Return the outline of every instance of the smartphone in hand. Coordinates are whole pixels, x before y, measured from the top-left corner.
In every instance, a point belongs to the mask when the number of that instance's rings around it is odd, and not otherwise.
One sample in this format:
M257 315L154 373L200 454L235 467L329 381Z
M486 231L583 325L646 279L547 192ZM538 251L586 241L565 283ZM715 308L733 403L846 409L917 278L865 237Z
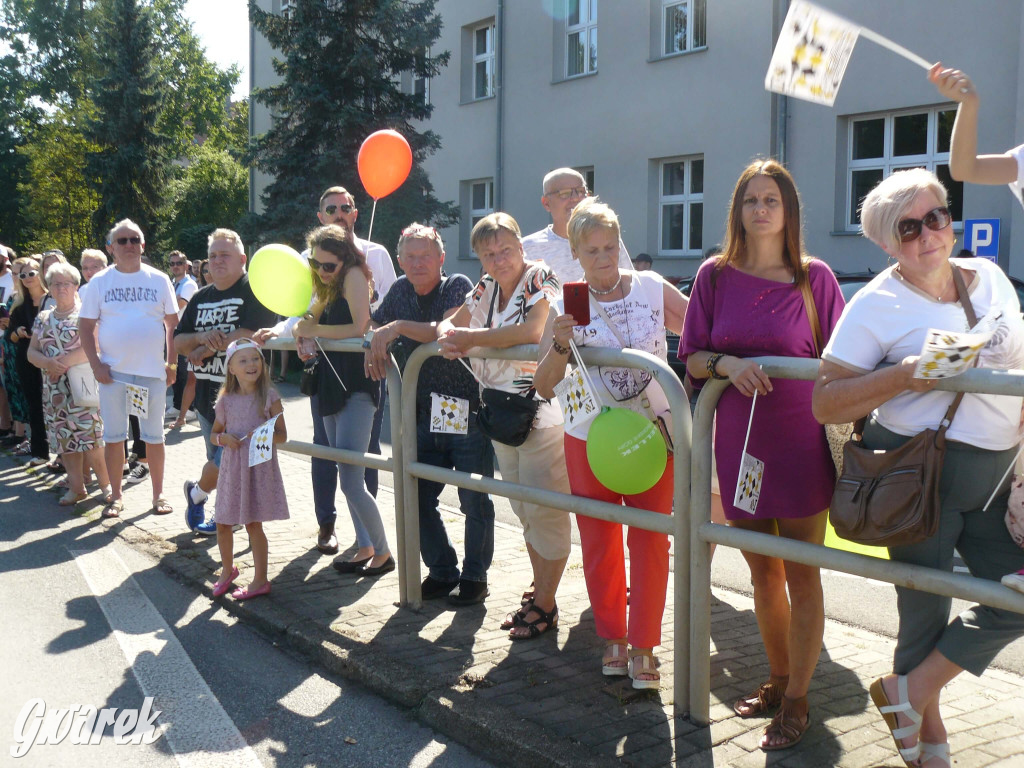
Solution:
M591 320L588 284L584 281L578 282L567 282L562 284L563 294L563 301L565 312L572 315L577 326L588 326Z

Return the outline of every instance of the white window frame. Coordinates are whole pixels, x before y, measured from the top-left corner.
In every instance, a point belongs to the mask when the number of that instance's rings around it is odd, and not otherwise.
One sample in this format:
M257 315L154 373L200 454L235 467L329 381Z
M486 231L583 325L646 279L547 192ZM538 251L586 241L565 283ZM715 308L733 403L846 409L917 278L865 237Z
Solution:
M661 0L661 21L660 52L663 57L672 56L697 50L703 50L707 48L707 0ZM687 34L684 48L677 50L667 50L668 15L670 10L678 7L684 7L687 18ZM697 26L695 22L696 12L698 4L702 9L704 26L703 31L704 44L700 45L694 45L694 37Z
M704 154L696 154L666 158L659 161L657 182L658 186L657 253L662 256L693 256L702 254L703 242L694 247L690 244L691 220L694 204L701 204L701 214L703 218L704 188L703 180L700 192L693 192L693 174L692 167L694 162L704 162ZM682 229L684 247L680 249L670 249L665 247L663 225L666 206L682 205L684 210ZM684 177L686 188L682 194L666 194L664 180L665 166L683 163L685 168ZM707 176L702 167L702 179Z
M281 0L280 5L280 15L286 19L290 19L296 5L296 0Z
M565 53L564 70L565 78L570 79L595 74L598 70L597 61L591 62L590 50L591 40L595 49L597 48L597 36L598 0L578 0L579 6L579 22L570 26L568 18L568 3L573 0L566 0ZM571 36L579 34L584 43L584 54L583 71L570 74L569 65L572 49L570 42Z
M495 26L493 22L488 23L474 27L471 31L470 42L472 53L471 67L472 77L472 100L479 100L492 97L494 93ZM478 96L477 81L477 67L478 63L484 63L488 81L486 85L486 93ZM477 53L477 33L482 30L486 30L487 49L482 53Z
M895 171L918 167L922 167L934 173L939 165L949 165L949 152L938 152L938 122L940 113L955 111L955 107L947 106L909 109L853 116L849 117L846 158L847 164L845 183L845 209L843 215L843 229L848 232L861 232L860 223L854 220L854 192L853 175L856 171L881 170L883 180ZM924 154L893 156L895 122L898 117L927 114L928 118L926 149ZM857 122L884 119L883 138L883 157L854 159L854 130ZM953 223L958 230L962 228L962 221L958 220Z
M470 216L469 214L470 229L482 218L494 212L494 183L493 178L488 178L468 182L469 197L468 201ZM483 187L485 205L479 208L473 206L474 192L479 187Z

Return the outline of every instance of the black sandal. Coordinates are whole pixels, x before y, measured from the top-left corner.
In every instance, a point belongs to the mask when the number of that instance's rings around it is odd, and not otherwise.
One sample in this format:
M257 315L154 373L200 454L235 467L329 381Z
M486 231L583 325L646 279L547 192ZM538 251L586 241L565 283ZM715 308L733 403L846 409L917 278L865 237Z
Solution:
M500 625L500 629L504 630L508 630L524 619L526 615L533 607L532 600L524 600L520 609L516 611L511 611L507 613L505 618Z
M530 633L524 635L509 634L509 638L515 641L533 639L557 627L558 621L558 609L556 603L549 613L532 604L529 610L538 613L538 618L529 622L525 619L525 614L521 617L517 614L514 627L526 627ZM542 629L538 627L544 625Z

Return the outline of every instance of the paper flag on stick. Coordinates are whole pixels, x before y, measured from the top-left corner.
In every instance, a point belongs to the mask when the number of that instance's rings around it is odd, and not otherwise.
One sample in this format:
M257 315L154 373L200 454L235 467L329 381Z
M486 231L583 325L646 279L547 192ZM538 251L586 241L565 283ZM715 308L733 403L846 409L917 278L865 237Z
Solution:
M766 75L765 86L767 90L831 106L834 102L860 31L859 27L812 4L798 1L791 5L785 20Z
M758 393L754 392L747 432L744 443L736 488L733 501L734 506L752 515L755 514L763 481L765 463L746 452Z
M914 378L925 379L940 379L952 377L964 372L974 363L976 357L984 348L993 335L993 330L987 329L966 333L929 329L914 374Z
M582 374L582 367L575 367L568 376L555 385L553 389L562 411L566 427L570 427L585 423L598 415L601 409L600 404Z
M468 431L469 402L467 399L431 392L431 406L430 433L444 433L466 435Z
M126 394L128 414L136 416L142 419L148 418L148 408L149 390L147 387L130 384L126 384Z
M251 435L249 449L248 466L253 467L266 462L270 460L273 454L273 438L275 423L279 415L275 415L255 429Z
M766 75L765 86L767 90L829 106L833 105L858 37L862 36L928 70L931 64L921 57L883 36L803 0L795 0L790 7L783 25Z

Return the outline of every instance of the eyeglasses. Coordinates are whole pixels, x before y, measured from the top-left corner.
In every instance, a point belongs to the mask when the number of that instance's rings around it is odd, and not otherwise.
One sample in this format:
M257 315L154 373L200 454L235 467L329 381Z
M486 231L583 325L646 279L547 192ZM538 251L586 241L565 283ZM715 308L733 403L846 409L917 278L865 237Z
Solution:
M325 206L324 211L327 215L332 216L334 215L336 211L346 214L350 213L356 209L354 205L346 204L340 205L329 205Z
M78 287L76 283L70 282L52 282L49 286L51 290L59 288L71 288L73 289Z
M323 263L311 257L309 259L309 264L312 269L317 270L323 269L327 274L333 274L339 265L337 262L331 262Z
M189 262L182 260L173 260L169 261L169 266L182 266L187 264Z
M926 226L932 231L940 231L951 225L952 217L947 207L938 207L928 212L922 219L905 218L900 220L896 226L896 232L901 242L906 243L916 240L922 234L922 226Z
M142 241L141 237L137 236L131 236L129 237L118 237L113 240L116 244L123 246L128 244L139 245Z
M586 197L588 193L587 186L581 187L573 187L561 190L545 193L545 197L556 197L561 200L565 201L573 197Z
M19 273L19 279L24 280L28 278L35 277L38 275L38 270L32 270L28 272Z

